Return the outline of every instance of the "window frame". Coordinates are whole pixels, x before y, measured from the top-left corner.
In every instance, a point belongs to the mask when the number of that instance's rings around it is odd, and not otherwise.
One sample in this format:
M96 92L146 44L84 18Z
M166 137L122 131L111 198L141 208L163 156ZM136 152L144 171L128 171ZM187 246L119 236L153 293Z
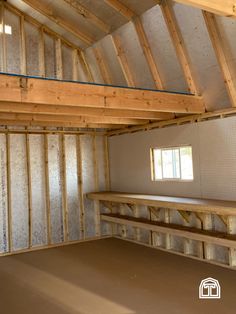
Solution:
M179 182L184 183L189 182L193 182L195 177L194 176L193 156L193 148L191 144L181 144L183 145L175 146L170 146L154 147L150 148L151 166L151 180L154 182ZM191 179L171 178L163 178L163 167L162 154L162 150L170 150L179 149L179 156L180 160L181 160L180 149L184 147L191 147L192 151L192 164L193 178ZM161 150L161 165L162 175L162 179L156 179L155 172L155 171L154 150ZM180 163L180 176L182 173L181 162Z

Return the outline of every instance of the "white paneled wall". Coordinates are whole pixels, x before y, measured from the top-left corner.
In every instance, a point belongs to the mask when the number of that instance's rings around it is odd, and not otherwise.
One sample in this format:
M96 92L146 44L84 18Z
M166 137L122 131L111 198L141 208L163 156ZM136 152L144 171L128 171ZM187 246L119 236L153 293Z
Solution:
M197 124L191 124L154 130L150 131L111 137L109 141L110 149L111 185L112 190L126 191L131 192L180 196L210 198L230 200L236 200L236 116L224 119L201 122ZM193 146L194 182L154 182L151 180L150 157L150 147L157 147L183 145L189 144Z

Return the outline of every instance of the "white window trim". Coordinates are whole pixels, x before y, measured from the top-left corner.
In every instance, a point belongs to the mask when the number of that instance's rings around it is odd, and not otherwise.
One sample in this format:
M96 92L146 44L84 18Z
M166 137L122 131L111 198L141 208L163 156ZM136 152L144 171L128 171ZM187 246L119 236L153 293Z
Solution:
M181 182L179 183L193 182L195 177L194 176L194 166L193 169L193 178L191 179L172 178L163 178L163 167L161 167L162 173L162 179L156 179L155 177L155 173L154 154L154 150L170 150L179 149L179 154L180 152L180 148L185 147L191 147L192 149L192 163L193 161L193 149L192 145L188 144L181 144L183 145L175 146L165 146L153 147L150 149L151 159L151 180L154 182ZM180 164L180 175L181 173L181 162ZM162 161L162 152L161 154L161 159ZM162 166L163 164L163 162L161 161Z

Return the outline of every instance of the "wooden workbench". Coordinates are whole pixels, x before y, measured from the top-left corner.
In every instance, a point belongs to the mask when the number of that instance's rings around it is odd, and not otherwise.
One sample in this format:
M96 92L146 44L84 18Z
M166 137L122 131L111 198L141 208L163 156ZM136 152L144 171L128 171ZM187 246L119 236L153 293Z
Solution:
M153 247L213 263L235 269L236 265L236 202L228 201L193 198L163 196L155 195L149 195L114 192L98 192L94 193L90 193L86 196L96 202L96 207L101 209L100 217L101 221L109 224L118 226L115 233L113 227L113 235L120 237L126 240L141 242L142 234L145 232L149 234L149 240L147 244ZM130 237L131 229L134 235ZM183 248L179 244L182 240ZM108 211L103 211L105 207Z

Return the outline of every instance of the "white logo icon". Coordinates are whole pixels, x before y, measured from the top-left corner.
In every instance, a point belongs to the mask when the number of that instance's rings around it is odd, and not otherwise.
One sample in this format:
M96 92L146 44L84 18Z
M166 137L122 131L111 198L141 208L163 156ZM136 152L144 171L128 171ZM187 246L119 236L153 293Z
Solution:
M218 280L217 280L210 277L201 281L199 288L199 298L202 299L220 299L221 297L221 288Z

